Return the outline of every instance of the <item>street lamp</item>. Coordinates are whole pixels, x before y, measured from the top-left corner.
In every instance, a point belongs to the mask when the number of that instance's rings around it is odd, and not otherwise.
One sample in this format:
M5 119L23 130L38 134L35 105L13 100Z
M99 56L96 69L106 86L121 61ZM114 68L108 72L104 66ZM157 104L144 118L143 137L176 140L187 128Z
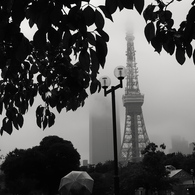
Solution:
M119 84L115 86L111 86L111 87L108 91L107 89L110 85L111 83L110 77L104 76L99 79L102 87L104 90L104 96L105 96L110 93L111 93L112 97L112 111L113 129L113 139L114 157L114 191L115 195L119 195L120 193L119 183L118 166L118 160L117 143L117 137L116 120L116 114L115 97L115 90L123 87L122 81L125 77L127 72L126 71L125 67L121 66L117 66L114 71L114 75L118 78L120 82Z

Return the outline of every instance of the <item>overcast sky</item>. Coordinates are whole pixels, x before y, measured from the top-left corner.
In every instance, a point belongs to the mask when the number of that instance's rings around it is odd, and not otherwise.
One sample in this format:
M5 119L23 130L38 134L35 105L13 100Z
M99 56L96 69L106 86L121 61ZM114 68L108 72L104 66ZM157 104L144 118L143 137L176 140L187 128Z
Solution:
M185 64L181 66L176 62L175 57L167 55L164 51L160 55L154 52L152 46L148 44L144 36L144 32L145 20L135 11L125 11L115 14L114 23L107 21L106 26L106 30L110 36L109 49L105 70L100 70L100 76L107 74L112 78L112 83L116 85L117 81L112 75L114 68L119 65L126 66L126 41L125 39L126 31L129 27L133 27L135 39L136 60L139 72L139 84L140 90L145 96L145 100L143 106L143 113L147 131L151 142L158 144L164 143L169 149L171 145L171 137L175 135L179 135L190 143L195 141L195 67L191 60L187 60ZM67 112L63 111L57 118L54 127L43 130L36 127L35 112L34 106L25 117L25 125L20 131L14 130L11 136L5 133L0 138L0 145L1 153L5 154L14 149L29 148L39 144L43 137L50 135L57 135L66 140L70 140L81 155L81 159L89 159L89 116L88 112L93 96L90 96L83 108L79 108L76 112ZM184 19L191 1L176 2L173 7L174 15L178 21ZM122 96L124 93L124 89L117 90L117 101L119 105L121 120L121 130L123 135L124 125L124 118L125 110L122 104ZM105 98L111 98L109 96Z

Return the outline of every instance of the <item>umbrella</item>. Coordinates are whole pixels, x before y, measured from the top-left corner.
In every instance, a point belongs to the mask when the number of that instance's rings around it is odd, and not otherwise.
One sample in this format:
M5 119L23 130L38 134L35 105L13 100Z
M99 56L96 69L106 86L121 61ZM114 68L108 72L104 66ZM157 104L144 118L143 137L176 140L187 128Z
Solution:
M87 172L83 171L73 171L71 172L62 178L61 179L59 189L60 194L63 195L89 195L92 193L93 185L94 181L93 180L88 174Z

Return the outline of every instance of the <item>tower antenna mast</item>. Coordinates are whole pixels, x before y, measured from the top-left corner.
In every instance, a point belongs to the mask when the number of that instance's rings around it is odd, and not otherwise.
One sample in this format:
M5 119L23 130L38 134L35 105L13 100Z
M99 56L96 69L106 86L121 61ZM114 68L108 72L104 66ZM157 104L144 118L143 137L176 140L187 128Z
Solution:
M123 140L122 142L120 154L120 160L125 163L129 162L137 162L141 160L142 158L141 152L149 143L150 142L147 133L145 125L142 111L142 107L144 100L144 95L140 93L139 85L138 80L138 70L136 61L135 57L134 42L134 37L132 32L128 31L126 35L127 47L127 65L126 63L127 73L126 82L125 93L123 96L123 104L125 108L126 111L125 116L125 123Z

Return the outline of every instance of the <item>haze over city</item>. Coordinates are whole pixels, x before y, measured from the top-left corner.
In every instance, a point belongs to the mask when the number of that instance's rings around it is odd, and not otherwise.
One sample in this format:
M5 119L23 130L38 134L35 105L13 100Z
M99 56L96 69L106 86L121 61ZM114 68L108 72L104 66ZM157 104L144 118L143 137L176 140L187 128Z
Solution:
M126 66L126 42L125 38L127 29L132 29L135 37L134 43L135 45L137 66L139 73L139 86L140 90L145 96L145 100L143 106L143 111L147 132L151 141L158 145L164 143L168 149L171 148L171 137L176 135L182 137L190 143L195 141L195 67L191 59L186 61L183 67L177 63L175 57L163 52L159 55L147 42L144 33L145 22L143 18L135 11L124 11L116 13L114 19L114 23L107 20L105 31L109 34L110 38L108 45L108 54L105 69L100 71L99 76L106 75L110 76L113 85L117 84L117 80L113 75L114 68L119 65ZM56 135L66 140L70 140L81 155L81 159L89 159L89 109L93 98L90 94L84 107L79 109L75 112L71 112L62 111L60 115L57 115L56 122L52 128L48 128L44 130L38 128L36 124L35 111L36 107L34 106L25 117L25 125L20 131L14 130L11 136L5 133L0 138L0 145L1 153L4 155L16 148L29 148L39 144L43 137L50 135ZM177 18L176 27L178 26L180 21L185 19L190 3L177 2L173 5L177 4L173 9L175 13L173 17ZM122 104L122 96L124 93L124 88L117 90L117 100L120 116L121 133L123 136L124 124L125 109ZM37 97L37 105L42 103ZM104 97L101 91L102 98L111 98L110 96ZM28 30L27 35L32 36Z

